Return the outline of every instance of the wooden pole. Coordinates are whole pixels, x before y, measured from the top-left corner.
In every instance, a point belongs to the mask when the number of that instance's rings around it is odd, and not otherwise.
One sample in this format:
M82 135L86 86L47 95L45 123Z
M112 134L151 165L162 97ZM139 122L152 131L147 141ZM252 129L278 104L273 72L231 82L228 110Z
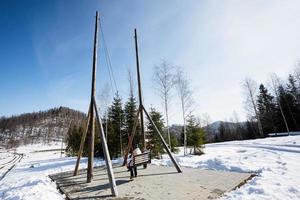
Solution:
M150 122L154 127L156 132L159 136L159 137L162 142L164 147L168 154L176 169L177 169L178 173L182 173L182 171L180 167L175 159L172 154L168 146L165 141L160 132L153 121L151 117L148 113L144 107L142 107L147 117Z
M143 105L142 95L141 82L140 74L139 63L138 45L137 40L137 32L135 28L134 30L134 35L135 33L134 39L135 37L135 43L136 59L137 74L138 82L138 86L139 102L140 107L144 106ZM141 132L143 136L143 151L146 151L146 138L144 128L144 123L143 112L140 112L141 128Z
M120 120L119 132L120 146L120 154L121 158L123 154L123 146L122 141L123 143L122 138L122 117L121 115Z
M81 159L84 146L85 141L89 126L90 122L90 114L92 106L90 103L90 107L89 107L87 119L84 132L82 136L79 150L77 157L77 161L75 166L74 175L75 177L78 173L78 172L80 160Z
M95 125L95 119L94 112L95 110L93 105L90 114L91 117L90 122L90 130L88 148L88 161L87 178L87 182L91 182L91 181L93 178L93 170L94 150L94 145ZM94 99L96 91L96 76L97 56L97 52L98 32L98 26L99 20L98 15L98 11L96 11L95 28L94 41L93 60L92 79L91 99L91 104L94 105Z
M135 118L133 127L131 135L129 136L127 149L125 155L124 153L123 166L125 166L127 162L127 158L130 150L131 150L134 136L135 135L138 123L138 118L141 111L142 113L142 109L139 105L139 107L137 111L136 117Z
M100 130L100 139L102 143L103 150L106 164L107 171L110 184L111 190L112 195L116 197L118 196L118 193L114 176L113 169L107 144L102 123L101 118L98 113L97 107L95 99L93 101L93 106L96 114L97 122L99 126Z

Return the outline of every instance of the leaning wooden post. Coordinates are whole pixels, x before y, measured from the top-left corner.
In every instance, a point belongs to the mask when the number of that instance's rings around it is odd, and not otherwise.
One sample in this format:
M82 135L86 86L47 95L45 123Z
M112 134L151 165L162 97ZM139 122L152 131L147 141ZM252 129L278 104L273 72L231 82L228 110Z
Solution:
M144 106L143 105L142 93L141 84L140 72L139 65L139 60L138 47L137 36L137 32L135 28L134 31L134 35L135 33L134 39L135 37L135 43L136 59L137 75L138 81L138 85L139 103L140 107ZM143 151L146 151L146 138L144 128L144 120L143 113L141 110L140 114L141 126L141 130L143 137Z
M93 178L93 170L94 150L94 146L95 124L94 107L93 105L90 113L91 117L90 122L90 130L88 146L88 161L87 178L87 182L91 182L91 181ZM92 79L91 99L91 104L94 104L95 95L96 91L96 74L97 56L97 52L98 32L98 20L99 22L98 14L98 10L96 13L95 28L94 41L93 60Z
M95 99L94 98L93 104L94 102L94 109L96 114L97 122L100 128L100 139L102 143L103 150L106 164L107 171L110 184L111 190L113 196L118 196L118 193L117 189L112 165L109 152L108 149L107 142L105 137L102 123L101 118L98 113L97 107Z
M134 119L134 123L131 135L129 137L128 144L126 152L124 156L123 162L123 166L125 166L127 162L127 158L130 150L132 148L132 144L134 136L135 135L138 123L138 118L141 111L142 113L142 108L140 105L136 114L135 121Z
M159 136L161 141L162 141L163 145L167 152L171 160L176 168L178 172L178 173L182 173L182 171L180 167L175 159L172 154L169 148L161 134L157 127L148 113L144 107L142 107L148 119L153 126L156 132Z
M93 105L91 104L90 103L90 107L89 107L87 119L84 132L82 136L79 150L77 157L77 161L75 166L74 175L75 177L78 173L78 171L80 160L81 159L84 146L85 141L89 126L90 122L90 113Z

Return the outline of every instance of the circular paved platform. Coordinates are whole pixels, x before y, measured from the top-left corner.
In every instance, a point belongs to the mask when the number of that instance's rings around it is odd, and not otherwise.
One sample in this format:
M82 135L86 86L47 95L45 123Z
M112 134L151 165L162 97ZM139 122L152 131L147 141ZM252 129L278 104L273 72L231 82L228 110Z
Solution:
M110 196L110 190L109 183L105 167L99 167L94 170L94 179L92 183L86 183L86 170L80 170L78 176L72 176L73 172L67 172L51 175L50 178L57 183L58 188L70 199L139 199L152 200L162 199L166 200L183 199L187 200L192 199L202 200L203 199L214 199L220 196L225 192L233 189L251 177L251 174L245 173L229 172L206 170L187 168L182 168L184 173L177 173L176 169L172 167L167 167L151 165L148 165L147 169L138 168L138 177L131 181L129 179L129 173L126 168L118 165L114 165L114 171L117 187L119 194L119 198L114 198Z

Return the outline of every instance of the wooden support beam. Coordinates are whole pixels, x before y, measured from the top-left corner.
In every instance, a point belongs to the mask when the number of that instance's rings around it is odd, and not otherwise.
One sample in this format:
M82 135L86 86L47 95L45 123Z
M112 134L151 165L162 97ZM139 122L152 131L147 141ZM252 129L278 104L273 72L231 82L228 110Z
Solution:
M154 126L156 132L159 136L160 139L163 144L163 145L169 156L174 165L178 172L178 173L182 173L182 171L180 167L175 159L172 154L169 148L161 134L157 127L153 121L151 117L143 106L142 108L151 124Z
M97 122L99 126L100 130L100 137L99 139L101 140L106 164L107 171L110 184L111 190L112 195L116 197L117 195L118 197L118 193L117 189L112 165L110 155L108 149L107 143L104 132L102 123L101 118L98 113L97 107L95 99L93 101L94 107L93 105L96 114Z
M112 196L118 196L118 193L115 180L111 161L108 149L107 143L102 124L101 119L98 113L95 97L96 95L96 77L97 55L98 31L98 25L99 21L98 12L97 10L96 15L95 25L94 44L93 58L92 77L92 81L91 96L90 107L89 109L87 123L84 134L82 135L80 147L74 172L74 175L77 175L79 166L80 158L81 158L84 144L87 133L89 132L88 143L88 157L87 180L88 183L92 181L93 177L93 171L94 151L94 147L95 125L95 119L97 119L97 122L100 128L100 139L102 143L103 150L107 168L108 175L111 188Z
M88 184L93 178L93 171L94 151L94 142L95 128L95 124L94 107L93 105L90 114L91 115L90 124L89 140L88 145L88 160L87 179ZM97 57L97 53L98 33L98 24L99 22L98 11L96 11L95 28L94 40L93 59L92 79L91 98L91 104L95 105L94 104L94 99L96 91L96 75Z
M80 160L81 159L84 146L85 141L89 126L90 122L90 113L93 105L91 103L88 111L88 113L87 120L85 125L85 129L83 134L81 140L79 151L77 157L77 161L75 166L74 175L75 177L78 173L78 172Z
M142 108L140 105L139 108L138 108L134 122L134 123L131 135L129 136L127 149L125 154L124 157L123 166L125 166L127 162L127 158L130 151L131 150L134 137L134 135L135 135L138 123L138 120L140 112L142 112Z
M137 32L135 28L134 30L135 46L136 58L137 76L138 82L138 86L139 102L139 106L142 107L143 105L142 93L141 82L140 74L139 59L138 45L137 38ZM146 149L146 137L144 129L144 121L143 112L140 112L141 130L141 132L143 136L143 151L147 150Z

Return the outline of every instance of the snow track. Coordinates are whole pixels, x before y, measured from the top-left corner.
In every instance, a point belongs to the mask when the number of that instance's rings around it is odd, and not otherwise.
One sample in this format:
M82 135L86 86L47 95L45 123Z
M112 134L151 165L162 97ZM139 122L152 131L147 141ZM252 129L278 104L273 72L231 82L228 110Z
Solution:
M15 167L16 163L20 162L23 157L23 154L15 153L13 153L14 155L12 159L7 162L0 164L0 181L2 181L9 172Z

